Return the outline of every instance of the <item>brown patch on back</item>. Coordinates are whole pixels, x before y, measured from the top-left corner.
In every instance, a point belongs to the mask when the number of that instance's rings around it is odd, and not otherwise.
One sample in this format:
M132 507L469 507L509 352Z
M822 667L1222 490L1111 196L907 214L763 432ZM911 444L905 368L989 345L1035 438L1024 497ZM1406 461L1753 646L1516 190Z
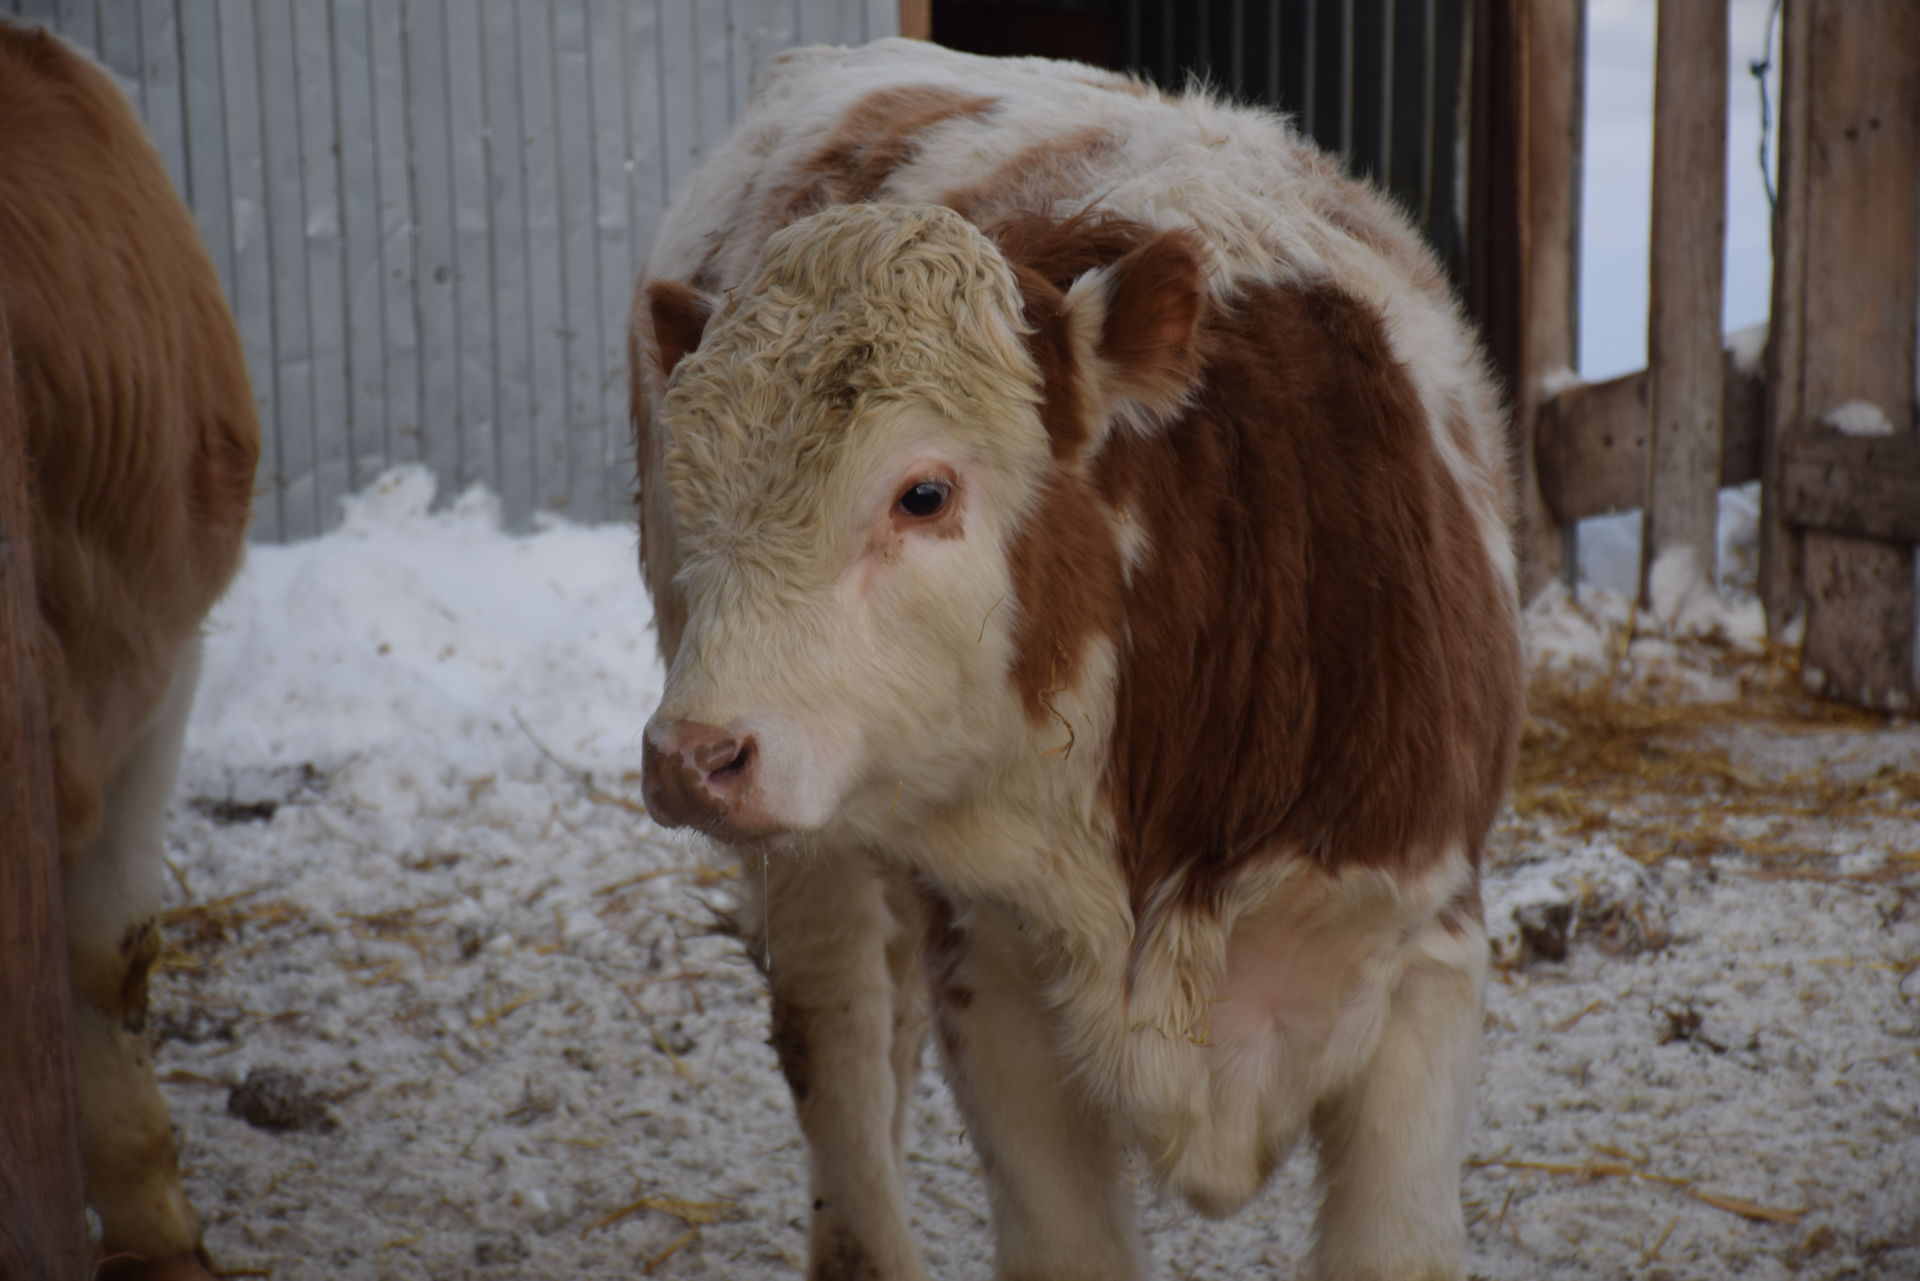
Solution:
M1239 868L1280 851L1297 851L1325 865L1421 866L1458 842L1476 852L1503 794L1517 736L1521 673L1515 613L1480 545L1477 522L1437 456L1420 402L1369 307L1326 284L1315 288L1254 287L1207 324L1208 379L1185 418L1150 436L1116 433L1096 467L1101 493L1145 522L1151 552L1125 589L1129 642L1122 660L1109 782L1135 896L1177 877L1188 900L1211 904Z
M943 194L938 201L982 226L1017 215L1047 212L1057 201L1085 192L1089 172L1096 162L1120 149L1122 139L1114 129L1089 126L1026 146L981 179Z
M982 116L998 103L994 98L926 85L877 90L854 105L822 148L801 165L793 188L773 200L776 227L830 206L874 199L895 172L913 161L918 149L920 135L935 125L957 118Z

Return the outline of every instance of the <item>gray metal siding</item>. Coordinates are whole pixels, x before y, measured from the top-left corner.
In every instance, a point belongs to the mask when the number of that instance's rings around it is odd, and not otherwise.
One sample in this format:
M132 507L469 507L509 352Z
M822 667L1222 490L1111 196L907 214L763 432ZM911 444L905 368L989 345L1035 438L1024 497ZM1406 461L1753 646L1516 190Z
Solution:
M799 43L857 43L898 32L896 0L0 0L0 11L46 25L99 57L128 91L200 227L228 291L247 351L264 438L253 535L266 541L310 537L338 522L340 498L396 462L424 460L440 479L443 500L478 482L499 493L508 523L524 529L540 509L584 520L625 518L631 485L626 406L625 326L635 277L666 199L726 134L772 53Z

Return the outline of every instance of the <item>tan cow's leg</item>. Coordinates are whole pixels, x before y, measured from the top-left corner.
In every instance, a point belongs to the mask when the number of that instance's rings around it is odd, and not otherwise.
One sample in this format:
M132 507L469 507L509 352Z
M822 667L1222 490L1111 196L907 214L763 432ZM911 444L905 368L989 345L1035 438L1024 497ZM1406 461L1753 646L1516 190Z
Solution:
M741 923L750 951L770 979L773 1043L792 1093L810 1155L812 1205L808 1277L813 1281L923 1281L925 1276L906 1222L901 1145L924 1026L911 920L897 916L887 880L866 853L809 849L805 854L750 855L743 859L744 900Z
M164 702L104 789L101 827L85 845L67 854L65 892L75 1007L75 1057L87 1196L102 1221L104 1254L161 1259L199 1253L200 1227L182 1189L169 1114L154 1077L146 1026L148 973L162 946L158 925L163 869L163 825L198 673L199 644L196 638L183 652Z
M1003 1281L1124 1281L1144 1275L1145 1264L1134 1220L1132 1183L1126 1172L1124 1149L1108 1117L1084 1098L1067 1063L1052 1051L1054 1034L1027 935L999 909L977 907L957 917L942 903L930 908L928 975L938 1034L953 1089L986 1180L996 1236L996 1277Z
M1379 1048L1361 1079L1314 1114L1324 1195L1316 1226L1312 1275L1320 1281L1451 1281L1464 1276L1465 1233L1460 1198L1462 1162L1480 1046L1487 940L1477 927L1456 936L1438 924L1428 927L1393 994Z

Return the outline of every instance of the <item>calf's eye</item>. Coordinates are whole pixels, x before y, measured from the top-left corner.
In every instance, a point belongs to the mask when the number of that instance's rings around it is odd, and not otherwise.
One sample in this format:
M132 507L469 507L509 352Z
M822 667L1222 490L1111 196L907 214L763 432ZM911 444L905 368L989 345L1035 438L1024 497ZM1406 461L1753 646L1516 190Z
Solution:
M951 486L945 481L922 481L907 489L898 500L898 508L907 515L919 518L931 517L941 511L949 499Z

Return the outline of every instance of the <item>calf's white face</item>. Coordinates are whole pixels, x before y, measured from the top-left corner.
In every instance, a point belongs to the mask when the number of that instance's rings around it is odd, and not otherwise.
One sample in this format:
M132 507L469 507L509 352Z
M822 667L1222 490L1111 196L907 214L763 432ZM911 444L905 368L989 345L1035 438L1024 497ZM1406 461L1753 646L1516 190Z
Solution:
M770 239L758 270L706 320L703 302L681 286L655 286L649 302L662 371L669 371L661 422L687 622L646 740L647 800L656 817L735 841L831 829L856 835L965 795L1020 730L1019 700L1006 684L1014 607L1006 550L1048 465L1048 441L1037 410L1042 379L1023 343L1022 299L1010 266L979 231L946 209L840 206L793 224Z

